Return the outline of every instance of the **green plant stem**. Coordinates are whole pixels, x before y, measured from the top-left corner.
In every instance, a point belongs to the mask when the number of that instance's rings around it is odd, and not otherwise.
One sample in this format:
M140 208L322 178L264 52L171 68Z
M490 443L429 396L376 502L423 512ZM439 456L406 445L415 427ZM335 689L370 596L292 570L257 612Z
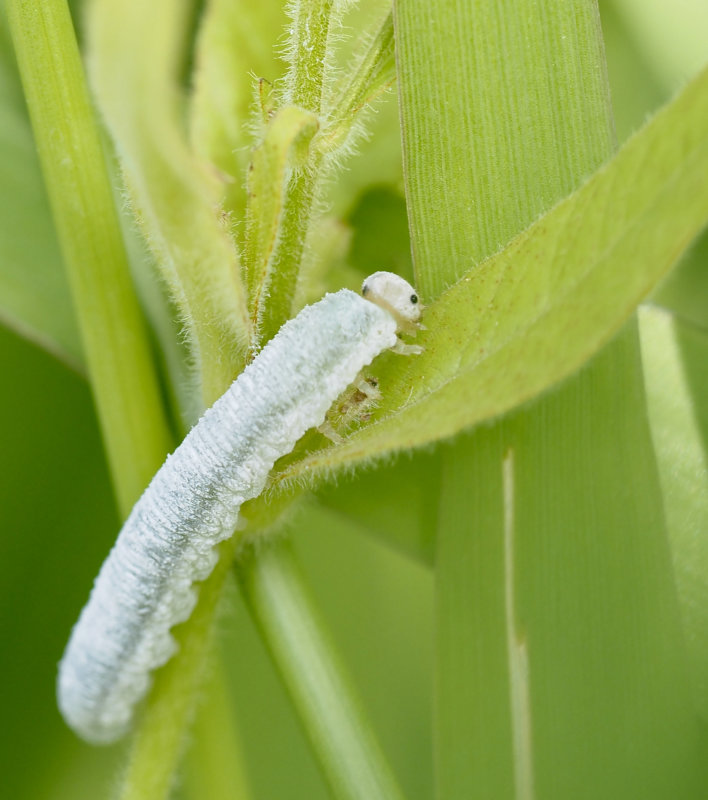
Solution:
M310 142L318 127L318 117L295 106L286 106L276 112L267 127L262 141L252 152L247 181L248 194L245 225L245 242L242 256L254 337L260 334L261 310L274 276L272 256L279 239L293 235L307 227L308 219L295 219L295 230L291 229L292 221L283 210L287 181L292 169L302 151L306 153ZM283 219L289 222L285 231L279 230ZM257 350L257 338L253 344Z
M336 798L343 800L390 800L403 797L369 724L365 718L333 647L319 619L289 545L286 540L278 540L245 555L237 561L237 573L244 596L295 706L320 764Z
M133 288L101 146L66 0L47 0L41 3L24 0L9 0L6 6L21 75L52 210L69 277L93 391L120 509L126 514L170 449L171 441L142 316Z
M284 206L277 242L273 253L271 271L270 293L265 304L261 323L260 340L264 344L275 335L284 322L293 315L293 301L295 297L298 279L303 261L307 237L310 226L317 189L321 158L315 156L309 165L292 176L287 187Z
M301 270L307 237L311 222L319 179L321 158L314 150L306 163L291 176L286 189L278 238L272 256L269 286L261 320L260 340L265 344L292 314L298 279ZM283 105L296 105L319 116L331 59L331 32L333 25L333 0L295 0L289 9L293 20L287 51L290 68L286 76Z
M295 0L292 4L293 27L288 49L290 68L287 75L285 92L286 104L298 105L307 110L316 113L320 111L324 81L329 63L329 44L334 0Z

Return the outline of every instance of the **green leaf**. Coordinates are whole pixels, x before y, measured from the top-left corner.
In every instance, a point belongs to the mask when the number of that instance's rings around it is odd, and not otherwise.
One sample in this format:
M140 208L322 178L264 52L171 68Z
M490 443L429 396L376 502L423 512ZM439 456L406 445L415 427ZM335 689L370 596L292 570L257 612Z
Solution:
M0 321L53 354L77 371L83 371L83 356L69 291L29 125L23 103L10 43L3 25L0 29Z
M285 470L280 478L288 480L310 470L322 471L396 450L420 446L501 414L553 385L579 367L616 333L645 295L659 282L708 219L708 197L704 177L708 169L708 70L695 80L585 184L512 241L504 250L468 272L426 309L423 321L428 329L418 338L426 352L403 361L392 354L381 359L381 386L384 399L371 424L351 436L345 444L313 454Z
M654 307L643 307L639 314L642 349L649 415L661 482L672 554L697 707L704 720L708 721L708 334L682 322L667 312Z
M437 558L438 602L438 744L440 797L549 798L693 798L700 794L698 729L688 693L683 646L653 455L642 408L643 392L636 354L636 335L631 329L560 391L494 427L478 431L448 459L443 477Z
M135 0L117 6L105 0L90 3L87 24L90 75L95 93L116 147L137 214L174 299L191 334L194 353L202 378L202 404L211 405L243 366L249 335L245 293L240 281L238 252L219 204L223 195L220 176L201 162L189 148L181 120L179 75L189 10L186 4L176 8L166 0L144 4Z
M436 755L438 797L561 798L694 796L695 780L697 733L686 694L678 618L643 402L636 333L631 327L577 376L531 408L444 449L436 560ZM397 25L407 179L414 257L421 283L433 297L467 268L466 259L485 258L589 174L612 150L611 125L599 27L594 3L477 2L465 4L441 3L433 20L424 3L399 4ZM473 319L453 334L460 360L480 343L465 337L475 330L474 313L486 313L492 342L494 325L515 324L518 307L555 291L544 268L553 246L532 265L518 263L527 283L510 307L485 309L490 298L476 297L470 306L460 303L455 324ZM486 395L489 379L509 383L525 362L510 357L443 409L460 413ZM551 345L564 350L574 319L567 328ZM569 230L563 254L575 268ZM549 357L550 340L545 350L525 353L530 359ZM636 694L625 690L638 681L642 686Z
M476 0L457 7L445 0L432 19L418 3L396 5L399 52L400 93L407 191L417 288L426 302L435 299L468 268L495 253L538 216L578 186L579 181L605 161L613 149L612 123L607 112L609 99L605 81L602 42L596 34L599 21L593 4L552 2L534 6L508 1L493 4ZM572 76L590 76L579 93Z

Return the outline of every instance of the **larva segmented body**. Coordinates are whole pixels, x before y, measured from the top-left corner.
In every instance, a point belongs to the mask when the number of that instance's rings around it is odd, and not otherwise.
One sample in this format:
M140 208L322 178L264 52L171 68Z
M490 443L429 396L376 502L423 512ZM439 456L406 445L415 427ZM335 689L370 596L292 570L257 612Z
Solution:
M88 602L72 632L59 669L58 698L63 717L80 736L93 743L109 743L121 737L130 726L135 708L148 690L153 670L167 661L176 649L169 628L188 618L197 600L193 583L208 577L216 561L215 546L232 535L242 503L261 494L275 461L292 450L299 438L309 429L322 424L332 403L376 356L388 348L400 347L396 330L416 323L420 310L410 284L389 273L377 273L365 282L364 292L373 303L348 290L341 290L304 309L284 326L222 396L203 416L155 476L131 513L98 576Z

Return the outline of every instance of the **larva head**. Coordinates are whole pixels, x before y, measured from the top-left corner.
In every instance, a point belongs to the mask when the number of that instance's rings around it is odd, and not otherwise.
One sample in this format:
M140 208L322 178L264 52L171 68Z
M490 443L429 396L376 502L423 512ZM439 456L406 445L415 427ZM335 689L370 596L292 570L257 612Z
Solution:
M367 277L364 281L362 287L362 295L368 300L375 303L390 312L397 322L399 331L411 333L417 329L423 307L420 303L414 288L405 280L392 272L379 271Z

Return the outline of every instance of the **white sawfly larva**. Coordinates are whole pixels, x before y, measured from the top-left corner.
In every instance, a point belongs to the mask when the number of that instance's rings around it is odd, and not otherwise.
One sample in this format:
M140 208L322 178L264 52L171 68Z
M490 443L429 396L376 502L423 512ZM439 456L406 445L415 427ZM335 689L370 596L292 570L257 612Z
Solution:
M152 671L169 660L177 647L169 629L188 618L197 600L195 582L207 578L216 563L216 545L233 534L242 503L261 494L276 459L290 452L306 430L322 424L331 405L377 355L390 348L403 353L420 351L399 341L398 331L414 332L421 308L412 286L393 273L377 272L363 283L362 297L347 289L328 295L287 322L215 404L209 408L155 476L131 512L100 571L88 601L75 626L59 666L57 702L66 721L82 738L93 743L112 743L129 730L136 706L149 689Z

